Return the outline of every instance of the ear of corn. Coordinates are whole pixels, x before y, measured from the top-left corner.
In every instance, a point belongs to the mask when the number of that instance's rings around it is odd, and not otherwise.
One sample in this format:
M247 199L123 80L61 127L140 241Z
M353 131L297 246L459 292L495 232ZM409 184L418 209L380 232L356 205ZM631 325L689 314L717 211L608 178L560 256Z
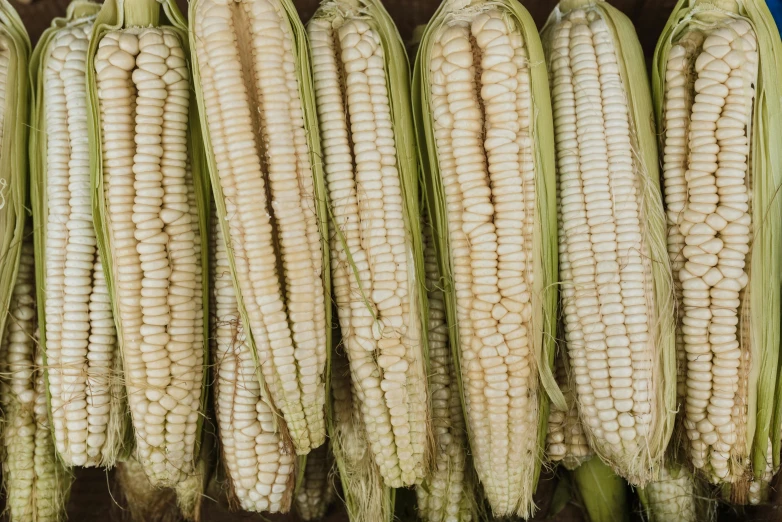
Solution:
M355 2L330 1L323 3L308 25L316 100L321 131L324 167L330 213L331 263L335 297L344 345L350 363L356 398L361 408L371 450L388 487L403 487L422 481L429 456L430 437L426 374L425 293L421 285L423 272L412 117L410 110L408 68L403 45L390 17L378 1L364 0Z
M598 457L593 457L582 464L573 471L573 476L580 500L590 522L630 522L630 508L628 500L627 485L622 478L618 475Z
M146 0L106 1L97 17L87 53L87 84L93 207L98 246L114 315L134 429L137 457L155 487L172 487L195 472L202 419L207 303L203 278L207 273L207 256L200 253L205 243L207 211L204 182L201 177L197 111L190 101L186 24L174 3Z
M467 452L467 441L463 411L457 381L456 369L449 343L449 331L446 319L445 305L434 246L434 239L431 227L424 223L423 227L425 274L425 281L428 297L428 334L430 367L429 376L429 389L432 399L432 420L435 442L432 467L422 483L416 487L419 516L426 522L468 522L477 519L478 494Z
M546 440L546 447L547 459L552 462L562 462L566 469L573 470L594 455L589 445L578 413L576 393L575 395L572 371L569 365L566 353L559 353L556 357L555 365L556 369L556 378L565 398L567 407L564 411L552 406L549 413ZM564 241L560 237L560 244Z
M0 231L0 310L8 310L19 261L26 212L25 207L27 200L27 142L29 81L28 72L28 62L30 51L30 41L23 24L13 7L5 0L0 0L0 153ZM0 340L3 336L6 314L0 312Z
M551 285L556 279L557 261L553 135L548 86L541 45L531 16L515 2L445 2L440 6L423 35L416 62L413 97L427 192L444 290L446 309L474 464L495 516L515 514L528 518L534 508L532 498L540 468L545 437L548 402L544 387L563 410L566 406L551 373L556 292Z
M657 479L651 482L646 486L637 490L645 515L645 519L651 522L706 522L715 518L716 513L715 502L710 499L705 488L701 487L696 478L685 468L674 464L670 464L663 467Z
M36 337L35 273L32 241L25 241L22 247L17 279L12 291L5 334L0 347L0 404L3 410L3 480L11 522L58 522L65 519L65 507L71 478L56 457L51 432L41 353Z
M230 486L231 501L239 504L242 509L250 511L287 512L291 506L294 482L295 454L284 421L274 420L275 413L270 405L265 382L258 378L255 362L239 312L222 230L215 222L211 244L213 249L212 265L213 313L213 359L215 364L214 397L220 440L221 458Z
M324 444L306 456L306 465L302 481L295 494L295 506L300 519L307 521L321 520L326 514L335 498L335 491L331 473L333 458L328 444Z
M656 152L652 124L653 114L641 48L630 20L603 1L577 0L563 2L555 9L544 28L546 58L550 69L557 152L560 232L565 244L560 262L566 338L582 424L592 449L631 483L642 484L650 480L661 462L674 425L676 400L675 377L676 370L672 283L665 243L665 226L657 175Z
M298 454L305 454L325 441L325 376L330 343L329 273L328 252L322 248L327 232L327 218L309 59L304 31L290 0L199 0L190 3L192 60L196 91L204 132L204 141L216 204L216 209L224 235L242 322L247 325L246 338L259 368L259 376L269 388L274 408L281 412Z
M669 249L680 294L681 358L686 361L683 425L689 444L689 462L711 482L726 485L734 502L747 502L752 482L767 472L769 457L774 470L779 466L781 409L779 380L781 244L782 199L777 196L782 182L782 153L777 143L782 132L779 72L782 68L782 42L764 1L717 2L683 1L677 4L661 37L655 53L653 85L663 153L663 172L669 231Z
M89 146L87 125L86 58L91 28L100 5L84 1L77 1L69 5L67 17L55 19L42 36L31 58L33 81L33 132L30 138L31 191L35 228L40 336L57 450L65 465L112 466L120 453L126 432L126 414L114 323L102 265L97 252L90 194Z
M355 384L351 379L351 371L346 355L336 352L331 359L331 387L332 393L329 411L327 416L330 442L339 476L344 501L350 522L376 521L381 522L392 522L394 518L395 490L386 486L370 449L361 409L355 397Z

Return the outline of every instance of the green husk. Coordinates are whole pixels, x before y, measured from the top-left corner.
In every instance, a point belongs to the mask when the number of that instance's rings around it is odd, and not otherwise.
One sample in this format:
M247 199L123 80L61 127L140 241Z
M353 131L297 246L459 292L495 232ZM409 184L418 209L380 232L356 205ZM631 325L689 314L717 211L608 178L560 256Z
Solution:
M644 518L650 522L707 522L714 519L716 515L716 503L708 496L708 492L702 483L685 468L676 464L668 464L662 470L658 479L637 490L638 495L644 510Z
M368 24L378 39L384 60L388 101L390 108L402 202L402 214L406 231L409 308L405 338L419 343L420 355L408 357L410 367L406 388L408 392L406 405L409 419L411 405L416 406L418 401L424 400L425 426L415 426L415 433L423 428L426 438L423 459L415 464L416 481L383 476L389 486L410 485L420 480L431 456L433 439L429 418L430 412L426 376L429 370L427 333L425 327L428 313L425 288L421 283L424 279L422 243L419 216L418 171L415 153L415 136L410 107L409 66L403 43L395 24L379 0L327 0L322 3L309 23L311 28L314 21L327 21L335 30L351 20L360 20ZM330 217L331 261L336 279L340 262L344 262L346 275L358 289L359 296L350 295L350 299L361 299L375 319L378 312L362 282L346 237L342 232L343 225L333 212L334 203L327 190ZM410 380L417 384L423 381L421 389L411 389ZM363 391L355 396L359 402L368 394ZM355 361L351 361L353 372L359 371ZM363 187L356 181L356 189L359 194ZM342 317L340 324L345 327L346 318ZM375 454L376 461L386 457ZM330 167L327 157L324 161L326 168ZM362 386L363 382L354 382L354 386ZM348 306L338 300L338 306ZM351 350L346 349L349 360ZM372 451L377 451L371 443Z
M327 423L330 443L341 485L341 494L350 522L394 522L395 490L386 486L371 453L367 440L361 411L355 399L348 360L345 354L335 352L332 356L331 388L333 393L328 404Z
M0 134L0 216L0 339L2 339L13 286L16 279L26 214L27 190L27 144L29 113L28 99L29 93L28 62L31 49L30 41L22 21L8 0L0 0L0 44L8 47L9 57L4 107L0 107L3 113Z
M323 245L328 245L328 212L325 204L326 196L321 158L321 153L309 54L305 31L292 0L277 0L293 40L292 52L300 66L296 70L297 80L307 138L314 189L315 212ZM225 238L239 309L243 324L251 324L237 279L234 249L230 246L231 239L226 213L226 205L209 130L202 85L199 60L196 51L198 38L195 29L195 22L200 1L194 0L189 3L188 13L191 24L188 32L191 51L191 69L194 81L193 86L196 95L202 132L200 138L203 144L204 168L210 178L217 216ZM331 278L328 247L322 253L322 280L324 289L327 359L323 377L326 399L329 395L329 380L332 333L328 327L331 323ZM282 397L270 397L269 384L262 386L264 401L284 418L286 413ZM253 333L249 327L245 331L246 339L255 357L259 380L265 383ZM309 450L299 434L290 433L298 453L306 454ZM325 433L316 433L313 437L325 437ZM272 364L264 360L263 364Z
M25 231L26 238L21 250L21 261L8 314L7 330L0 344L0 402L4 415L4 422L0 455L2 459L2 486L6 494L6 513L10 522L60 522L66 518L65 508L67 504L72 477L56 457L54 443L50 432L46 390L43 375L43 363L37 337L34 271L34 251L31 231L28 227Z
M566 408L564 397L558 388L552 372L556 326L556 290L553 285L557 282L557 232L555 186L555 165L553 127L548 81L543 52L535 24L528 12L519 4L510 0L488 1L477 0L469 1L446 0L439 7L422 35L414 67L412 99L425 192L424 196L434 232L435 245L445 298L448 323L451 327L450 335L458 383L467 422L467 433L474 451L474 439L464 398L465 392L462 380L461 355L453 272L453 262L447 225L448 219L444 189L441 178L433 127L434 123L430 107L430 59L435 35L450 18L459 16L461 10L474 13L487 8L501 9L521 32L530 61L531 94L535 113L530 130L534 149L534 161L536 176L536 226L533 249L536 254L534 264L535 284L532 290L533 324L535 328L532 346L541 385L537 391L538 409L538 425L521 428L537 431L538 452L533 465L522 471L530 477L531 486L519 492L518 514L527 518L534 510L532 494L536 486L542 462L546 437L549 399L562 409ZM492 469L477 469L479 479L484 483L491 474Z
M739 311L742 350L749 353L750 368L746 376L748 390L744 402L747 408L746 431L739 435L739 441L744 440L746 445L731 456L733 484L723 484L733 502L742 503L747 501L750 483L762 477L767 467L767 456L771 456L774 470L779 468L782 416L782 388L779 384L780 374L780 292L782 284L782 226L782 199L778 196L782 181L782 149L778 144L782 131L782 98L779 94L779 75L782 70L782 42L772 16L763 0L680 0L674 8L658 42L654 57L652 82L658 126L662 140L664 108L666 63L672 46L691 29L704 28L737 18L747 20L756 32L759 61L749 158L753 232L748 273L750 277L746 288L743 308Z
M118 341L123 361L123 366L127 366L125 359L123 329L115 286L116 255L112 243L110 221L111 217L105 195L103 169L102 133L95 67L95 57L100 41L108 32L137 26L168 26L177 34L186 56L188 52L187 24L174 0L107 0L102 6L96 18L87 53L87 101L90 112L88 127L90 143L90 155L92 202L98 247L113 310ZM207 398L206 387L207 382L205 370L209 364L207 347L209 315L208 253L207 228L209 222L208 183L203 168L204 152L202 147L197 106L191 99L189 106L188 154L197 210L201 250L201 262L204 352L203 361L204 372L201 378L200 411L204 412ZM201 443L203 416L199 414L193 454L192 469L180 471L191 475L196 472ZM175 486L176 480L162 480L157 486Z
M572 484L571 477L566 475L564 476L557 476L558 480L550 501L549 508L546 516L549 518L555 518L562 510L566 508L573 498Z
M43 358L48 401L51 412L51 397L48 392L48 366L46 350L46 328L45 299L47 294L46 285L46 245L49 205L47 193L48 168L47 161L47 101L45 95L45 76L52 43L61 30L73 27L91 25L101 5L85 0L75 0L69 4L65 18L54 18L50 27L44 31L33 52L30 62L30 72L32 87L32 100L31 129L29 141L31 182L30 186L34 228L38 313L40 331L39 340ZM130 434L127 418L128 413L121 373L121 361L117 360L112 377L112 399L107 430L107 440L101 453L100 466L112 467L117 459L126 455Z
M654 137L653 111L641 46L631 21L621 12L602 0L564 0L554 9L542 31L547 51L555 28L568 12L578 9L597 13L605 22L612 34L619 72L625 92L629 113L631 140L634 151L634 169L638 187L642 237L650 258L653 302L649 313L652 317L649 348L656 350L652 357L653 397L650 401L655 417L649 432L635 449L624 450L596 435L585 422L583 426L592 447L601 458L631 483L641 485L654 478L656 470L660 467L675 424L676 396L676 356L675 345L673 279L668 261L666 223L661 202L657 150ZM552 61L551 53L547 52L547 60Z
M630 522L630 512L627 494L627 486L622 478L615 474L613 470L598 457L594 457L581 465L572 472L579 497L588 518L589 522Z
M405 44L408 56L415 56L426 28L426 24L422 24L415 27L409 40L405 42Z

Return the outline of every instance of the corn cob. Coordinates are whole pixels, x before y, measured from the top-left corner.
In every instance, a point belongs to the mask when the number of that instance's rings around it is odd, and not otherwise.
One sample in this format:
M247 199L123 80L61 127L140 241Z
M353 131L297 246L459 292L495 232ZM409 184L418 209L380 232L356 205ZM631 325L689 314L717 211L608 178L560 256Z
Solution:
M71 478L56 457L50 430L46 389L43 376L43 362L36 338L36 320L33 246L31 241L23 243L17 279L12 294L5 337L0 348L0 404L4 412L3 455L3 476L11 522L57 522L65 518L64 510Z
M235 3L222 0L199 0L190 3L192 56L196 91L201 114L208 161L220 223L226 240L232 274L236 282L240 314L247 327L247 341L258 362L262 377L269 387L274 406L281 411L298 454L305 454L325 441L325 373L330 337L326 291L329 287L328 256L322 252L321 243L326 234L326 219L320 162L311 159L320 156L305 35L295 11L289 0L244 0Z
M645 518L650 522L706 522L713 519L715 514L715 503L707 497L705 491L701 491L695 477L684 468L676 465L666 465L660 472L658 478L643 488L639 488L638 493L645 512Z
M534 511L532 496L539 473L548 407L541 382L563 410L566 406L550 371L556 293L550 285L554 280L557 262L555 220L553 135L546 75L540 42L530 15L514 2L469 3L445 1L425 30L417 57L413 95L428 192L445 294L446 309L456 355L473 462L495 516L517 514L526 518Z
M678 3L659 41L655 55L654 82L657 117L661 135L670 256L675 260L676 281L681 287L681 321L678 326L683 338L683 356L686 360L683 427L689 441L689 462L711 482L728 485L733 502L746 503L753 479L760 480L768 467L769 454L774 468L779 466L779 436L780 431L779 368L780 330L776 322L780 312L780 226L782 204L776 194L782 184L782 171L774 140L780 135L778 83L777 76L782 64L782 42L764 2L750 0L715 4L697 1Z
M355 398L355 384L351 380L351 372L347 358L344 354L335 353L332 357L331 385L332 395L331 414L328 419L329 425L329 437L342 488L342 494L350 522L392 522L394 518L395 491L386 486L370 450L362 412Z
M89 36L99 5L77 0L69 6L67 18L56 18L39 42L31 59L31 68L35 71L34 106L35 133L31 136L31 149L37 152L31 156L32 190L39 280L37 285L42 349L45 362L55 440L58 453L66 465L113 466L122 446L125 429L122 385L118 371L121 367L116 350L116 334L103 269L97 252L90 195L89 145L87 128L86 59Z
M309 454L306 459L306 467L304 471L303 479L296 493L295 506L300 519L304 521L312 521L321 520L326 514L334 499L335 493L330 474L332 462L332 456L328 444L324 444Z
M555 407L550 409L548 421L548 429L546 439L546 450L548 460L552 462L561 462L568 470L573 470L592 457L593 453L589 445L579 418L575 394L573 389L572 376L565 352L556 357L556 378L565 398L567 406L567 410L560 410ZM560 249L560 267L562 267L564 257Z
M408 69L400 37L380 2L364 0L356 2L325 1L308 25L318 115L322 130L322 149L329 204L333 218L331 238L332 275L341 329L370 446L388 487L400 487L419 483L424 476L429 440L425 361L426 338L420 314L425 307L418 283L422 277L420 233L418 229L417 187L408 86Z
M653 116L641 49L630 20L603 1L577 0L563 2L554 10L544 29L546 59L550 66L558 171L558 189L561 207L560 236L564 236L567 253L560 264L566 339L582 423L592 449L632 484L646 483L660 464L673 428L676 394L672 280L664 238L664 219L657 180L655 141L646 120Z
M456 370L451 351L444 301L431 226L423 226L425 272L429 314L428 331L430 370L429 388L432 399L432 422L435 435L435 451L433 457L433 468L416 490L419 516L426 522L469 522L476 518L477 504L476 493L472 483L471 467L468 460L463 411L457 383Z
M0 339L3 338L4 327L18 267L26 213L25 206L27 199L27 134L29 119L28 108L28 60L30 52L30 41L23 24L13 7L5 0L0 0L0 258L0 308Z
M114 314L136 440L135 453L155 487L172 487L194 473L201 421L205 329L203 276L206 272L206 258L200 254L204 241L206 208L196 151L199 144L194 107L190 107L185 22L173 3L148 0L105 2L93 30L87 57L88 105L92 111L89 123L93 162L92 181L98 245ZM160 22L161 8L166 18Z
M222 460L233 496L242 508L249 511L288 512L292 501L295 457L292 445L285 431L284 422L274 418L274 410L268 405L264 382L258 380L253 354L246 341L245 333L238 310L236 296L231 276L227 252L220 227L214 226L213 247L214 338L213 355L216 367L214 395L220 438Z

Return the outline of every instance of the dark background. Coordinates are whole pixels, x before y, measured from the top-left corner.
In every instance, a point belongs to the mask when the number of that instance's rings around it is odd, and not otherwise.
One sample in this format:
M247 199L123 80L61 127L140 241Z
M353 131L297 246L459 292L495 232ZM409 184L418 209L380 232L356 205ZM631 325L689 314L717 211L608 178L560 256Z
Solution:
M129 515L117 486L113 480L113 473L102 470L86 469L77 471L68 507L69 520L76 522L109 522L127 520ZM633 20L648 60L652 55L657 39L676 0L610 0L612 4L620 9ZM439 4L439 0L383 0L384 5L397 24L402 37L405 41L409 40L415 27L427 23ZM34 45L54 17L64 16L69 0L37 0L30 4L24 4L11 0L23 19ZM550 520L560 522L589 522L582 516L577 500L573 499L556 514L549 514L549 508L557 479L547 472L538 490L540 513L534 520ZM782 521L782 495L774 494L771 505L740 510L725 506L720 509L720 521L744 521L761 522ZM270 517L243 513L230 513L214 500L205 497L202 522L256 522L271 521L278 522L299 520L295 515ZM553 0L520 0L540 28L557 2ZM319 0L293 0L305 24L317 7ZM347 522L347 517L337 508L332 508L327 522ZM183 13L187 14L187 0L177 0ZM633 504L633 518L640 520L637 504Z
M658 37L676 0L611 0L610 3L620 9L633 20L647 55L651 56ZM440 0L384 0L383 3L396 23L403 39L408 40L416 26L426 24L438 6ZM17 8L29 32L34 45L40 35L49 25L53 17L64 16L69 0L35 0L32 4L24 5L14 0L10 1ZM546 19L557 1L553 0L522 0L522 4L532 15L539 28L544 24ZM306 23L317 8L319 0L294 0L302 20ZM187 14L187 0L177 0L183 14Z

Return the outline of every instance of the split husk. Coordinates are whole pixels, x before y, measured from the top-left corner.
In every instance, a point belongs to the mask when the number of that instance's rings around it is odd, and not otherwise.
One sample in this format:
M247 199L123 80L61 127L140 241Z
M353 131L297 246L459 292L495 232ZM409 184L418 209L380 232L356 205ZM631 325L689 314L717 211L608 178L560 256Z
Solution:
M133 456L118 463L114 478L117 484L118 492L117 506L121 511L120 519L130 522L179 522L181 518L178 510L174 507L176 500L176 493L170 488L156 488L151 484L140 463Z

